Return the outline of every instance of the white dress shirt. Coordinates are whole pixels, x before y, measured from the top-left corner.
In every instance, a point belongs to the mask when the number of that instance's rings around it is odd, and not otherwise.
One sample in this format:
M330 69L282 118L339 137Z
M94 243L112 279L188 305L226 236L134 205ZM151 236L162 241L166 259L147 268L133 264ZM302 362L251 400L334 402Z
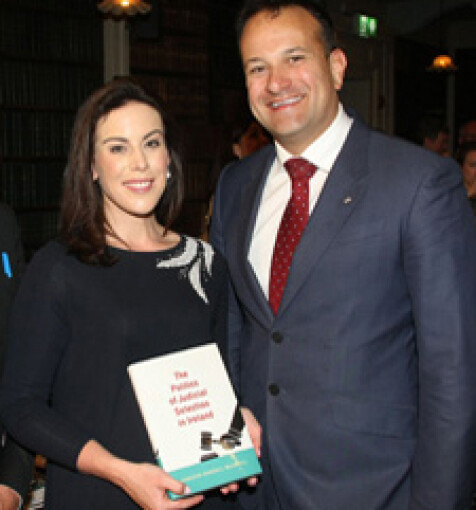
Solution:
M271 261L278 229L283 214L291 195L291 180L288 173L283 165L288 159L295 157L283 148L279 143L275 142L277 156L271 168L265 184L251 242L248 258L266 297L268 297L269 281ZM311 214L319 197L329 173L345 141L352 124L352 120L346 113L340 103L338 111L334 120L327 130L300 155L317 166L317 170L309 182L309 214Z

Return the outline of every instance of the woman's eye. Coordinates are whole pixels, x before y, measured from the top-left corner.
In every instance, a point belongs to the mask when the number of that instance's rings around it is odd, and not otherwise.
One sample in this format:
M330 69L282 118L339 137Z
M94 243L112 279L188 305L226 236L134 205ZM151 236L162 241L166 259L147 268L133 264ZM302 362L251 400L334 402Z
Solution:
M120 153L125 151L126 150L124 146L122 145L112 145L109 147L109 151L112 153Z
M149 147L153 148L160 147L161 145L161 143L159 139L151 139L146 142L146 146Z

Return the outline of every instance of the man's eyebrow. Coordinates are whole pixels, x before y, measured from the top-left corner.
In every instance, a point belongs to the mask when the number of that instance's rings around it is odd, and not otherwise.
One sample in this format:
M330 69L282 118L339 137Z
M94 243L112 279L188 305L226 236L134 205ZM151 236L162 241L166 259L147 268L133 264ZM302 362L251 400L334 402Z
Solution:
M292 54L298 52L309 53L310 50L304 47L300 46L297 46L289 48L283 50L282 54L287 55ZM252 57L247 60L244 63L245 66L253 63L257 63L264 62L266 59L262 57Z
M297 52L309 52L309 50L305 48L300 46L296 46L285 50L284 53L288 53L286 54Z
M264 60L263 58L259 57L251 57L251 58L245 61L244 64L245 66L254 63L263 62Z

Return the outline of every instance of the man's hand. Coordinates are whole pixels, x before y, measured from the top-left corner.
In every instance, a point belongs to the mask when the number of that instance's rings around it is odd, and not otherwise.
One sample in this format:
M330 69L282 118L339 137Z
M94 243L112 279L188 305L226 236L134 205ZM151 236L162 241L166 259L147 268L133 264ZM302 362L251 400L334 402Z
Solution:
M18 510L19 505L20 503L20 499L18 493L14 490L9 487L4 485L0 485L0 510Z
M257 455L259 458L261 455L261 437L262 431L261 427L251 411L247 408L242 407L241 412ZM221 491L224 495L238 491L239 487L238 483L233 483L228 485L221 488ZM257 485L258 481L258 477L254 476L247 480L247 484L252 487Z

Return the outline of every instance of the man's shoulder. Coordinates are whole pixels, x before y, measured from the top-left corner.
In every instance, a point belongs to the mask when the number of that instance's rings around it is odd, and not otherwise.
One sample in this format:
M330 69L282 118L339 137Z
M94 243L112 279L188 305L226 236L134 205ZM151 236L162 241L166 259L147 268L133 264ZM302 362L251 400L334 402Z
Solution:
M418 145L411 141L370 128L358 121L356 125L357 129L356 137L361 137L362 133L366 133L368 144L368 161L370 166L387 167L391 169L399 168L399 173L403 174L408 172L413 173L416 169L421 177L427 172L433 174L435 170L444 168L452 170L459 174L457 163L451 158L446 158L438 155Z

